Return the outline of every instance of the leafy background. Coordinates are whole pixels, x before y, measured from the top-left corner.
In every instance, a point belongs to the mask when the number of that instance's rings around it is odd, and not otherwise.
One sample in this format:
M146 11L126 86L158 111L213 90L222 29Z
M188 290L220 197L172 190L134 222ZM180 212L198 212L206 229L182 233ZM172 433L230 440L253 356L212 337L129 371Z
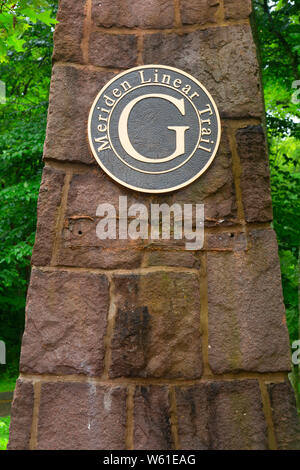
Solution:
M30 259L35 236L37 196L41 178L43 144L45 136L49 86L51 70L52 40L58 1L34 0L13 2L0 0L0 78L6 85L6 103L0 105L0 339L5 341L7 348L7 365L0 365L1 389L12 389L17 374L21 339L24 326L24 311L26 294L30 272ZM274 216L274 227L278 237L284 297L291 343L299 338L299 278L300 202L299 134L300 108L300 69L299 65L300 47L300 33L299 18L300 0L254 0L256 29L261 63L266 109ZM291 377L300 402L299 368L295 365ZM2 445L2 432L8 432L7 418L0 422L0 449Z

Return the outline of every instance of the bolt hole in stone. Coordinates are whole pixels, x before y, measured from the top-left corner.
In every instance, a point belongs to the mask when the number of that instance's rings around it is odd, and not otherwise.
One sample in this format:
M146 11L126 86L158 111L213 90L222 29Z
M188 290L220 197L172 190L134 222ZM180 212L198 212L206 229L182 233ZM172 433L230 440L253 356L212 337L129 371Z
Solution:
M233 233L231 233L230 236L230 238L234 238L235 234Z
M78 232L79 235L82 235L83 232L80 230Z

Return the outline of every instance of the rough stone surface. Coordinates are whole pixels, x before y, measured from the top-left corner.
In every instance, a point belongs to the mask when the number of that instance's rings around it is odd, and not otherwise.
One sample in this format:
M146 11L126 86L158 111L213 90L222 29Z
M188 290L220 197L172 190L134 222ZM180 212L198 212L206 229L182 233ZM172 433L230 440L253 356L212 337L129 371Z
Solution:
M126 387L112 387L93 384L75 383L46 383L41 386L41 397L38 426L38 450L125 450L126 411Z
M39 195L38 205L37 209L38 213L37 228L32 260L32 265L43 266L49 264L52 256L52 248L55 235L55 223L61 201L62 190L65 176L63 172L46 166L43 171L43 175Z
M207 171L196 181L184 188L169 195L161 195L153 197L153 202L161 204L165 202L171 205L175 203L184 204L205 204L205 226L228 225L236 224L238 222L237 213L237 209L235 192L232 169L232 158L226 129L222 129L222 134L220 147L213 162Z
M216 14L220 5L220 0L181 0L181 19L183 24L195 24L216 23Z
M96 31L91 34L89 45L89 60L91 64L98 66L121 68L130 68L136 66L137 56L137 37L133 35L127 35L107 34Z
M47 131L44 149L44 157L63 161L80 162L92 164L97 164L89 149L87 134L87 127L89 111L93 101L100 90L113 76L114 74L110 72L92 71L87 68L79 68L72 66L64 66L56 64L53 69L50 91L50 99L48 115Z
M289 343L281 286L281 279L278 256L278 251L275 233L271 230L258 230L250 233L249 248L248 252L238 251L231 253L221 253L208 252L207 257L208 289L208 300L209 362L212 369L217 374L226 372L241 371L254 371L261 372L286 371L290 370Z
M172 449L171 429L169 415L168 388L156 386L142 386L136 388L134 399L134 445L136 450L165 450Z
M81 45L83 37L83 31L85 15L84 14L84 7L86 3L86 0L77 0L71 3L69 0L60 0L57 18L59 22L55 27L54 38L54 48L53 57L54 61L75 62L83 63L83 55Z
M252 11L252 4L251 0L224 0L224 13L225 19L234 19L238 20L239 19L243 19L249 17Z
M267 385L270 398L272 411L272 415L277 445L279 450L300 450L300 425L294 392L289 382L277 383Z
M199 281L197 275L188 273L155 272L143 275L126 275L114 276L115 307L116 311L115 328L112 339L112 361L110 369L110 377L122 376L127 377L194 378L200 377L202 370L200 327L200 312Z
M140 239L136 240L120 240L117 235L115 240L108 239L102 240L97 235L97 227L102 218L96 216L98 205L107 203L114 206L118 218L119 214L119 197L127 197L127 207L143 202L148 207L150 200L150 196L142 197L140 193L136 193L116 184L98 168L91 172L79 174L74 174L71 180L68 196L65 221L62 236L62 242L58 257L58 264L68 266L89 267L107 269L123 268L127 269L140 267L143 255L142 249L149 241ZM119 233L119 221L116 226L117 234Z
M222 117L261 117L263 110L260 81L255 46L249 25L231 25L227 27L200 30L183 35L170 34L166 35L159 33L145 37L144 46L144 60L145 64L161 63L181 69L189 73L200 81L213 96L220 111Z
M243 203L245 215L247 222L264 222L272 220L272 203L270 189L270 182L268 156L266 145L264 132L261 126L249 126L236 132L236 136L238 151L241 163L241 169L240 184L242 192Z
M212 233L206 234L204 248L209 251L221 251L219 252L226 251L244 251L248 249L248 243L246 233L242 232L225 232L223 233Z
M131 28L135 27L146 28L169 28L173 26L174 16L174 0L147 0L147 3L143 0L102 0L100 3L99 0L93 0L92 15L94 23L98 26L110 27L113 26L123 26Z
M181 450L267 450L267 432L259 386L258 382L253 380L237 381L229 382L215 382L188 387L176 388L176 397L179 441Z
M21 361L20 367L22 372L33 373L101 375L103 369L104 353L104 340L109 303L108 282L105 276L101 275L88 273L44 272L34 269L32 273L27 303L26 316L26 328L23 338Z
M32 383L19 379L18 378L16 385L11 416L10 431L8 450L28 450L30 441L32 420L34 403L34 392Z

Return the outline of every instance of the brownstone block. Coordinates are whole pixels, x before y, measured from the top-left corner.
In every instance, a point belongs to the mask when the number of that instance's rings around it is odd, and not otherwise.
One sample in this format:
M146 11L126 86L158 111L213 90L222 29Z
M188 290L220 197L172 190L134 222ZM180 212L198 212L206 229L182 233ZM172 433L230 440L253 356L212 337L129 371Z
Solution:
M21 370L28 373L71 374L101 375L103 370L104 352L104 341L109 303L108 281L105 276L87 273L49 272L44 272L34 269L32 273L27 303L26 329L23 338L21 361Z
M282 293L280 272L275 232L271 230L258 230L250 233L249 251L236 251L232 253L207 253L208 292L209 365L215 373L246 371L268 372L277 371L286 371L290 370L289 343Z
M215 23L216 21L215 16L217 12L220 5L220 0L181 0L181 18L183 24L196 24Z
M58 264L66 266L91 267L106 269L122 268L127 269L140 267L142 259L142 248L149 242L145 240L119 239L119 221L116 225L116 239L109 239L101 240L97 235L97 227L100 222L101 218L96 216L98 206L105 203L113 205L115 209L117 218L119 215L119 197L127 197L127 208L142 202L148 206L150 202L150 196L143 196L139 193L131 191L113 182L99 167L92 172L74 175L71 180L66 211L66 216L62 238L62 242L58 258ZM129 217L127 225L131 222Z
M59 3L59 7L57 15L57 20L60 22L55 26L54 41L54 50L53 57L54 61L75 62L83 63L83 55L81 46L81 42L83 38L83 30L85 17L84 12L86 0L76 0L76 2L71 2L68 0L61 0Z
M114 74L104 72L92 71L86 68L79 68L71 66L61 66L57 64L54 66L50 90L50 98L47 129L44 151L44 157L63 161L80 162L92 164L96 164L96 161L90 152L87 137L87 127L89 111L94 99L102 87L112 78Z
M41 397L38 426L38 450L125 450L126 411L126 389L118 386L113 387L96 385L91 383L44 383L41 388Z
M125 275L113 276L116 312L115 327L112 339L111 363L110 372L110 377L149 377L172 378L188 378L193 379L201 376L202 367L200 327L200 310L199 281L197 275L188 273L155 272L143 275Z
M222 117L234 118L239 117L262 117L263 108L261 90L255 46L250 26L246 25L230 25L230 26L197 31L183 35L170 34L166 35L162 33L146 36L144 43L144 60L145 64L161 63L182 69L197 78L208 90L212 94L221 113Z
M272 220L272 203L270 189L269 164L264 132L261 126L249 126L243 129L239 129L236 134L237 145L241 163L241 170L240 184L242 192L243 203L245 215L247 222L264 222Z
M259 386L258 382L253 380L244 380L246 381L215 382L188 387L176 387L176 397L179 441L181 450L267 450L267 432Z
M180 190L167 196L163 195L153 197L153 201L160 204L165 202L171 205L175 203L184 204L205 204L205 226L226 225L230 225L238 223L235 192L232 169L232 161L230 148L226 130L222 128L222 135L220 147L214 160L210 167L201 177L191 184Z
M294 392L289 382L283 383L268 384L268 390L270 397L272 412L272 416L278 448L280 450L300 450L300 426L299 417L297 411L296 402Z
M55 233L55 227L56 219L61 201L62 191L65 175L63 172L46 166L43 171L43 175L39 194L38 207L37 209L38 213L37 228L32 259L32 264L39 266L43 266L49 264L52 256L52 249Z
M137 450L167 450L172 449L171 429L169 417L168 388L156 386L142 386L136 388L134 399L134 448Z
M243 232L225 232L223 233L206 233L205 237L205 241L204 248L209 251L221 251L219 252L226 251L244 251L248 249L247 235Z
M89 45L89 62L94 65L99 66L121 68L130 68L136 66L137 56L137 37L134 35L117 35L101 33L97 31L91 34Z
M110 0L103 0L100 2L97 0L93 0L92 15L92 19L97 26L111 27L112 26L123 26L131 28L135 27L146 28L168 28L172 27L174 19L174 4L173 0L147 0L147 3L143 0L114 0L113 2Z
M194 252L186 251L170 251L157 250L153 251L149 251L146 255L146 258L145 262L147 266L165 266L182 267L198 269L200 266L200 261Z
M10 436L8 446L8 450L28 450L30 441L33 410L34 406L34 394L32 382L27 382L21 379L18 379L16 385L11 416L10 431Z
M224 0L224 7L225 19L243 19L249 17L252 11L252 4L251 0Z

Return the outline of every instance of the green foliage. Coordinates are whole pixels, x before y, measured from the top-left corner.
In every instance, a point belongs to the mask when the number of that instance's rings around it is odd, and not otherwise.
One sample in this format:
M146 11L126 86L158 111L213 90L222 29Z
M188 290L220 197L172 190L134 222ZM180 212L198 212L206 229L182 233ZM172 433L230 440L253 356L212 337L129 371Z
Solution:
M7 417L0 417L0 450L6 450L7 444L8 444L9 432L10 418L9 416Z
M20 351L20 345L24 324L24 313L26 293L30 274L30 259L35 236L36 220L36 206L41 177L43 145L45 134L49 87L51 70L52 39L53 33L52 27L39 21L25 29L22 37L25 42L21 51L6 50L10 62L0 63L0 79L6 83L7 97L5 105L0 105L0 274L0 339L5 341L7 350L7 365L0 365L0 374L3 381L18 374L18 363ZM40 2L45 8L48 4L47 17L56 15L56 2ZM18 8L23 7L35 2L18 2Z
M56 22L52 14L51 3L47 0L22 0L14 1L0 0L0 22L1 26L0 33L0 62L8 62L10 56L9 52L12 51L21 52L27 46L25 33L31 29L33 24L39 23L43 23L48 26L55 24Z

